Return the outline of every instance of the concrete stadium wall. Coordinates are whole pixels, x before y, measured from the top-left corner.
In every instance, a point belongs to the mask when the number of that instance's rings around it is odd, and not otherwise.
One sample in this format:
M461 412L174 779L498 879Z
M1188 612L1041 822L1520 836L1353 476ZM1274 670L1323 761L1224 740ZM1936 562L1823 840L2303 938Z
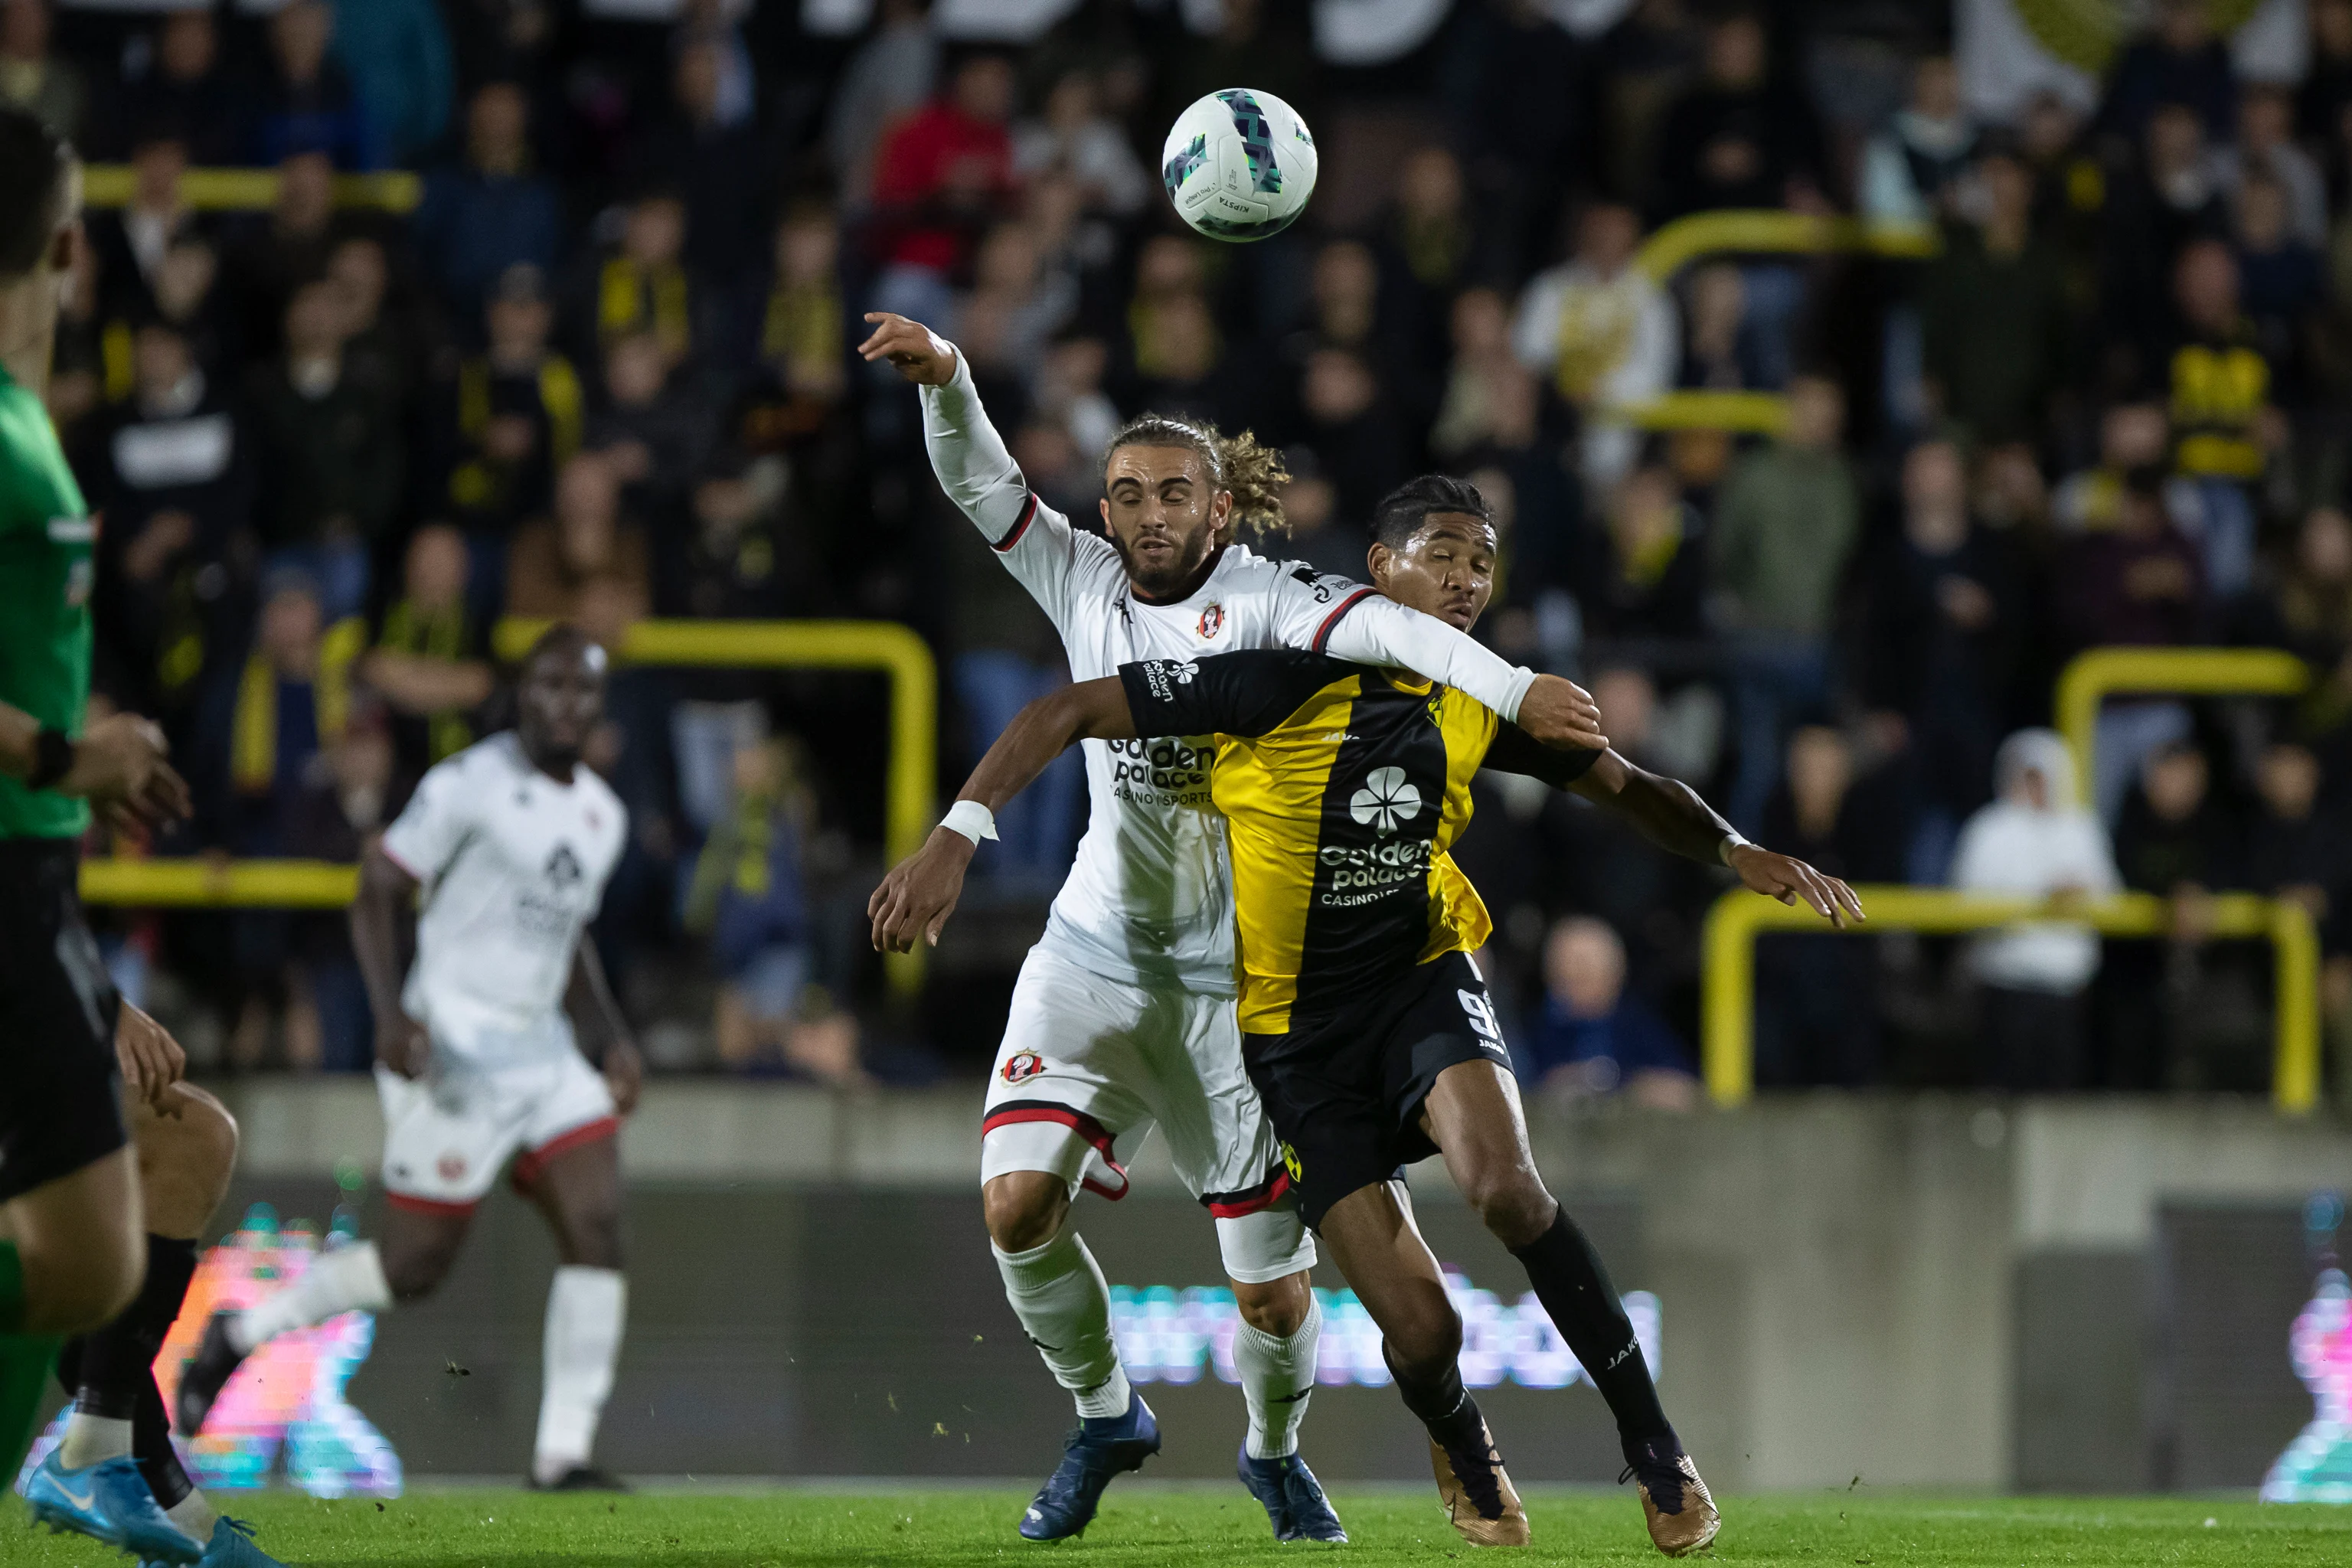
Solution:
M2315 1189L2352 1189L2352 1132L2328 1120L2286 1123L2254 1103L2139 1100L2035 1101L1826 1096L1768 1100L1737 1114L1532 1113L1545 1176L1591 1226L1622 1288L1653 1290L1662 1300L1664 1400L1715 1486L1727 1489L1906 1486L2092 1489L2249 1485L2310 1411L2286 1364L2286 1327L2307 1283L2292 1214ZM616 1463L639 1470L1023 1473L1051 1449L1067 1410L1029 1360L1001 1300L971 1194L979 1142L971 1089L844 1098L793 1086L656 1083L625 1138L639 1279L632 1345L611 1426ZM483 1243L446 1300L392 1321L352 1394L441 1469L509 1468L527 1449L547 1247L510 1200L485 1212ZM322 1209L339 1161L373 1169L380 1136L370 1083L236 1084L226 1094L246 1129L239 1194ZM1084 1198L1079 1220L1115 1283L1216 1284L1214 1243L1153 1143L1133 1162L1136 1194L1121 1210ZM1605 1413L1589 1387L1482 1393L1519 1474L1599 1481L1614 1473ZM1418 1441L1390 1390L1323 1389L1311 1424L1318 1468L1338 1476L1420 1476ZM2215 1299L2254 1371L2229 1373L2230 1410L2216 1415L2171 1371L2184 1330L2158 1310L2158 1288ZM1235 1392L1212 1381L1149 1390L1172 1435L1162 1474L1227 1474L1240 1411ZM1478 1229L1433 1163L1412 1173L1433 1246L1480 1285L1515 1297L1509 1258ZM431 1376L460 1343L480 1373L460 1384ZM941 1409L929 1424L899 1420L908 1389Z

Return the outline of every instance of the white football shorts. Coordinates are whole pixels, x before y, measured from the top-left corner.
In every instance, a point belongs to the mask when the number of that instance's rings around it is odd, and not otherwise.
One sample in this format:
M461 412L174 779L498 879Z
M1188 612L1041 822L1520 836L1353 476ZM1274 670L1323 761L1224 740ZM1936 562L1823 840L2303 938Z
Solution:
M1155 1124L1165 1139L1179 1178L1214 1217L1227 1275L1243 1283L1266 1283L1313 1266L1316 1250L1296 1207L1281 1150L1244 1067L1233 999L1174 988L1150 989L1099 975L1040 945L1028 952L1013 994L1005 1037L992 1074L983 1113L982 1181L1013 1172L1043 1171L1114 1201L1125 1196L1129 1180L1114 1146L1134 1150Z
M478 1204L511 1158L516 1188L527 1191L548 1159L567 1150L618 1133L619 1117L605 1080L572 1048L533 1060L477 1068L440 1052L432 1074L412 1081L380 1065L375 1070L386 1125L383 1175L390 1204L439 1215L467 1213Z

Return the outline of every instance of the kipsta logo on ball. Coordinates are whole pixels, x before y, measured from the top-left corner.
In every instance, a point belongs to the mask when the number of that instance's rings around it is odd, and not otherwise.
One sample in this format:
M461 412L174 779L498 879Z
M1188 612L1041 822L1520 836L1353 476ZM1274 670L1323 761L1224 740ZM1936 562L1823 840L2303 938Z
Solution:
M1384 767L1372 771L1350 800L1350 813L1358 823L1372 826L1379 834L1393 833L1401 823L1417 816L1423 804L1418 787L1408 781L1402 768Z
M1008 1083L1018 1083L1041 1074L1045 1067L1045 1059L1035 1052L1021 1051L1008 1058L1001 1070L1002 1078Z
M1239 243L1266 238L1288 226L1304 211L1318 179L1318 155L1313 137L1295 110L1272 94L1255 89L1227 89L1202 97L1181 113L1169 133L1162 151L1163 184L1179 216L1195 231L1213 239Z

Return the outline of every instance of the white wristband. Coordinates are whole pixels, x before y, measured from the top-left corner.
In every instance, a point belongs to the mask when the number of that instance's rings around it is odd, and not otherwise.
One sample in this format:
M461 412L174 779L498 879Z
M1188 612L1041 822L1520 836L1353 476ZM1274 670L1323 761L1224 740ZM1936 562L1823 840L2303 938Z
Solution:
M1730 864L1729 855L1736 848L1748 846L1749 842L1735 829L1727 833L1718 845L1718 860L1727 868Z
M969 799L956 801L943 818L940 826L965 837L976 846L982 839L997 840L998 835L992 812L982 802Z

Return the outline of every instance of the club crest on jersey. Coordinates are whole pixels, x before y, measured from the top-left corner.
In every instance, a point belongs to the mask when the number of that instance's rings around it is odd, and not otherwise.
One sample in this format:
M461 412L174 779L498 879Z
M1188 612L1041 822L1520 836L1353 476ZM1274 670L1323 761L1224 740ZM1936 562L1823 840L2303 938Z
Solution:
M1213 639L1219 633L1224 623L1225 616L1221 604L1213 602L1201 612L1197 628L1199 637L1204 640Z
M1198 673L1198 666L1191 659L1177 660L1160 659L1146 661L1141 666L1150 695L1162 700L1170 700L1175 688L1191 684Z
M436 1163L436 1172L444 1182L456 1182L463 1178L467 1172L467 1163L464 1155L450 1152L440 1157Z
M1421 795L1401 768L1385 767L1374 770L1350 799L1350 813L1356 822L1373 826L1378 833L1388 834L1396 831L1400 824L1416 817L1423 805Z
M1044 1058L1034 1052L1021 1051L1007 1059L1001 1070L1001 1077L1009 1084L1016 1084L1041 1074L1046 1066Z
M543 868L543 873L550 882L558 887L567 887L580 881L584 874L583 868L569 844L559 844L551 854Z

